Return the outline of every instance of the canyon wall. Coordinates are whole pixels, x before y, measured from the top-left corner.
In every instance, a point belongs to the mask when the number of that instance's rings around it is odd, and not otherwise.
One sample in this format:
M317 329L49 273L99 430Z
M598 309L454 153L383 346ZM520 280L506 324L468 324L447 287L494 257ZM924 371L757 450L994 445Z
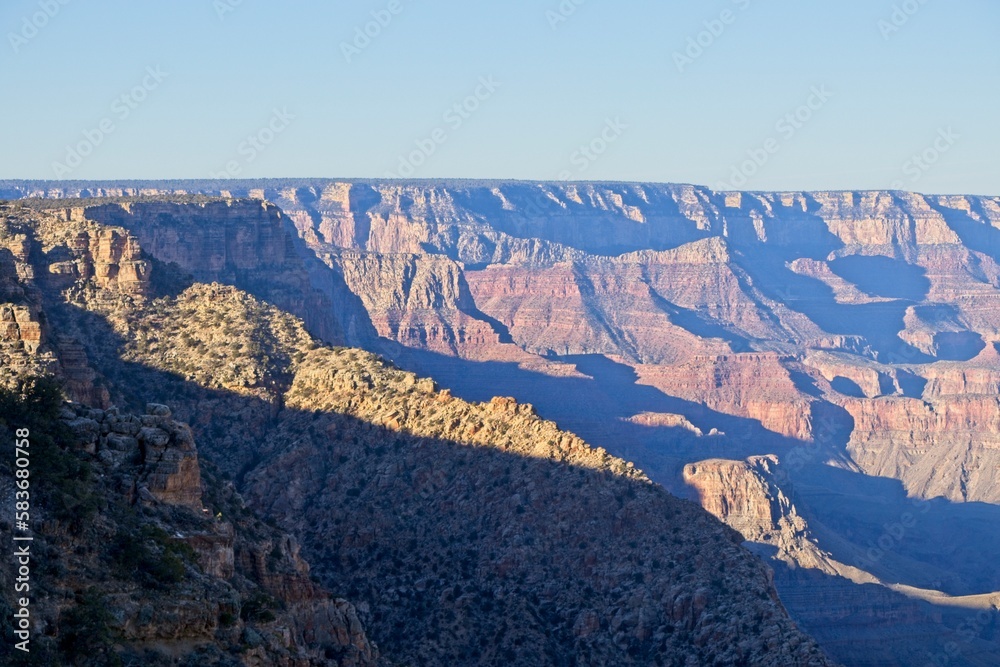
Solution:
M834 624L823 640L854 662L867 646L890 652L885 641L837 615L809 615L806 587L838 608L895 609L917 629L893 640L899 648L915 640L933 656L960 623L925 600L911 606L892 585L959 598L1000 590L998 578L980 574L981 557L1000 542L993 509L1000 501L1000 486L995 484L1000 418L997 375L1000 371L1000 198L888 192L719 193L695 185L446 181L385 182L307 179L251 182L0 183L0 197L129 197L132 222L124 225L140 239L154 217L168 228L192 215L212 229L255 224L213 216L211 206L267 209L271 201L287 216L287 234L312 284L328 295L339 329L334 336L306 320L315 335L373 349L409 370L432 376L462 398L484 400L499 393L530 402L544 415L593 443L632 460L672 492L698 500L721 517L725 483L706 485L684 471L707 461L730 461L745 477L775 456L784 472L767 492L790 501L821 553L795 564L795 575L777 579L781 593L800 601L790 607L817 628ZM221 196L224 202L173 212L143 198ZM926 502L919 523L895 537L911 502ZM268 300L244 274L217 275ZM977 640L994 641L992 620L977 631ZM967 651L964 664L978 664L979 645ZM780 572L789 563L762 550ZM761 535L740 523L747 540Z
M157 606L133 583L107 583L74 606L52 609L53 618L102 605L119 619L101 624L101 651L128 652L144 641L146 665L171 652L215 665L222 645L245 665L375 665L382 653L401 664L454 665L657 664L666 659L700 664L833 665L789 618L762 563L739 545L743 538L695 505L670 495L632 464L565 431L513 397L471 403L364 350L327 346L275 301L301 305L280 281L276 289L260 278L284 271L304 290L301 267L259 230L259 202L92 202L71 210L45 202L6 210L4 235L25 234L28 251L6 274L9 292L39 324L38 346L10 336L10 346L27 359L52 355L55 376L66 378L63 348L92 372L91 380L66 413L80 459L97 468L108 492L142 518L160 517L133 542L141 560L170 553L163 577L185 586L175 597L161 595ZM480 322L452 259L431 273L454 276L449 283L421 276L405 258L379 267L382 294L363 296L403 313L449 307ZM172 214L198 243L222 243L210 249L163 250ZM107 547L108 517L99 517L86 569ZM78 556L84 550L49 524L38 531ZM98 388L104 405L144 407L145 415L91 402ZM397 292L384 288L398 269L406 283ZM318 255L315 270L346 278ZM248 219L226 224L226 210L242 211ZM198 236L194 229L217 225L225 231ZM323 588L341 591L356 604L332 598ZM392 326L393 318L371 317L372 326ZM67 646L68 623L52 640ZM258 511L289 534L255 520ZM192 605L191 599L223 600L219 605ZM25 377L18 369L3 368L15 381ZM358 281L377 269L363 267ZM139 262L145 271L122 270Z

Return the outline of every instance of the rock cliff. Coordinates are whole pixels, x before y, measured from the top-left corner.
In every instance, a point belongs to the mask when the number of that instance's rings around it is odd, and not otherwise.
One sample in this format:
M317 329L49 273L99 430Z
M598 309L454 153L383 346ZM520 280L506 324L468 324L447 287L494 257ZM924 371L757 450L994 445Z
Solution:
M852 508L869 500L868 487L885 478L886 526L908 512L903 498L948 500L933 507L921 538L949 536L963 555L988 551L998 535L977 504L999 502L991 474L997 464L996 346L1000 339L1000 199L890 192L726 193L685 185L603 183L429 182L329 181L318 180L245 182L69 183L2 183L0 191L11 197L156 197L222 195L231 207L276 205L287 215L289 236L312 284L330 296L340 329L333 338L307 319L311 333L334 343L346 341L385 354L409 370L435 377L463 398L479 400L507 393L613 453L627 455L659 482L681 495L688 489L684 466L704 461L779 456L788 475L771 483L808 519L821 550L850 565L888 530L876 522L860 530L827 511L831 494ZM960 594L1000 591L1000 582L978 576L975 558L950 557L939 548L893 538L891 553L859 568L881 581ZM241 225L209 216L213 204L179 211L159 210L158 225L184 229L189 212L207 227ZM842 636L824 635L840 651L856 643L878 646L879 640L836 617ZM213 275L268 300L246 274ZM135 207L129 230L141 240L150 213ZM885 606L884 591L860 595L850 604ZM936 633L924 629L914 635L933 655Z
M865 664L877 661L894 664L920 664L927 659L927 646L962 646L949 659L960 664L989 665L994 661L991 629L996 606L994 597L956 597L896 584L898 574L915 564L896 562L889 568L880 567L880 561L891 557L884 548L893 548L889 541L904 540L909 532L922 530L929 508L917 504L881 527L882 533L867 551L833 537L821 516L805 517L780 484L788 485L787 471L774 455L738 461L713 459L685 466L684 479L696 491L703 507L741 533L751 549L770 559L775 567L775 578L784 602L799 622L847 664ZM843 628L846 619L882 639L878 645L850 640L858 635ZM821 547L824 543L835 545L834 554ZM888 577L883 581L872 571Z
M30 651L36 664L114 665L140 663L150 665L194 664L304 667L308 665L376 666L378 655L350 603L335 599L311 581L293 538L259 521L235 491L210 470L203 477L190 427L172 420L166 406L151 404L145 416L68 404L61 407L55 385L29 381L14 391L0 391L0 432L12 439L14 429L29 429L32 461L48 468L35 470L31 509ZM12 468L0 470L0 496L13 500L16 485ZM3 634L8 641L13 635L10 623L15 601L5 592L0 602L5 608ZM11 640L0 649L8 664L20 664ZM6 568L0 575L6 591L14 591L12 576ZM4 517L5 530L14 525Z
M141 241L155 224L127 218L121 227L91 218L108 216L107 201L66 216L46 203L10 215L30 236L29 265L42 276L54 261L94 261L95 256L150 263L143 290L126 281L107 280L113 272L79 272L54 283L18 278L19 285L36 290L44 328L72 339L112 404L143 406L150 414L136 420L112 409L79 413L82 452L114 467L119 447L136 446L116 487L125 488L141 511L191 517L178 537L219 592L203 596L224 601L222 575L252 582L236 623L233 611L207 611L174 613L185 630L167 633L212 645L222 635L247 664L283 664L282 651L324 664L367 664L377 657L369 635L391 660L406 664L755 664L831 664L811 639L796 629L778 600L763 564L739 546L740 537L693 504L673 497L629 463L570 434L514 398L470 403L361 349L330 348L310 336L304 322L238 287L254 277L237 272L214 276L239 286L200 283L176 257L156 257ZM471 297L458 279L460 264L436 266L427 276L454 273L454 283L415 277L405 259L384 269L411 277L409 286L386 297L396 308L453 306L461 313ZM295 539L268 532L252 545L238 549L240 501L209 501L203 457L210 458L236 482L250 507L281 523ZM107 625L118 642L149 641L160 651L174 650L142 613L123 627ZM92 229L102 238L139 239L105 247L133 248L128 257L71 245L81 232ZM111 211L156 211L157 225L203 204L174 201L166 211L125 202L113 203ZM298 544L320 582L357 603L329 602L308 579ZM134 609L115 589L110 608ZM159 554L170 550L155 535L147 546ZM201 506L223 519L202 518ZM477 311L466 315L494 327Z

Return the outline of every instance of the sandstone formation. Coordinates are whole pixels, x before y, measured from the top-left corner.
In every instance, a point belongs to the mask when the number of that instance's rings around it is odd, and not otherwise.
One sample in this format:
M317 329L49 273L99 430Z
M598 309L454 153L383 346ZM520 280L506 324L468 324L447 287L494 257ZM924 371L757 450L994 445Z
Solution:
M150 549L165 554L176 539L189 547L221 606L194 610L186 598L161 610L180 625L170 625L127 589L101 592L125 622L110 627L119 642L143 641L164 652L179 638L225 642L248 664L368 664L376 658L371 636L393 662L430 665L673 664L831 665L813 641L795 627L777 598L764 565L739 545L741 538L695 505L673 497L629 463L546 421L530 406L508 397L470 403L363 350L327 347L308 334L304 322L237 287L199 282L153 254L147 291L85 271L68 281L35 284L48 328L77 340L113 403L143 408L149 414L135 419L120 411L79 409L72 416L79 449L109 471L103 477L145 516L185 518L182 526L162 523L169 538L150 537ZM62 216L44 204L18 215L33 235L31 257L37 275L44 275L50 261L79 253L86 261L95 251L71 245L82 231L95 230L100 238L140 238L148 228L142 219L126 220L130 231L97 222L89 214ZM206 456L233 478L251 507L282 523L294 539L253 522L235 492L205 470ZM310 574L356 603L330 602L309 579ZM431 282L409 296L419 298L443 287ZM224 601L234 599L226 585L240 590L240 610ZM237 272L219 280L251 280Z
M814 529L779 484L788 484L787 472L775 455L738 461L714 459L685 466L684 479L696 491L703 506L745 536L749 547L775 563L775 577L786 606L799 622L847 664L864 664L875 661L893 664L921 664L928 658L927 646L962 646L960 651L952 650L950 660L963 664L990 665L996 659L992 643L983 639L991 636L998 596L957 597L894 583L894 578L884 581L864 569L888 571L877 562L888 555L882 550L892 541L905 539L907 532L920 530L926 508L916 504L889 524L884 524L882 536L866 551L853 553L840 542L836 555L820 547L827 532L821 517L812 517L818 528ZM876 644L854 642L831 618L850 623L882 639ZM893 568L897 574L907 566L896 563Z
M171 258L188 234L205 248L218 245L194 227L256 238L259 213L274 202L287 218L286 240L303 263L272 268L302 276L330 300L337 331L306 318L310 333L329 342L365 346L477 402L501 393L534 404L541 414L615 454L626 455L675 494L690 492L684 466L708 460L747 461L777 455L786 475L772 482L808 524L821 552L880 581L877 594L840 573L831 588L820 579L777 578L782 594L809 599L797 586L840 598L843 608L884 609L897 584L959 596L1000 591L1000 580L979 575L979 556L999 541L990 508L997 503L997 345L1000 339L1000 199L988 197L934 196L894 192L720 193L695 186L615 183L286 181L43 184L14 182L0 184L4 197L131 197L128 202L83 203L83 216L121 224L142 241L155 228L186 230L150 255ZM889 641L833 614L825 639L835 652L859 645L891 651L917 641L932 654L956 624L950 617ZM268 382L289 386L291 380L254 369L257 384L247 381L245 368L225 368L226 386L264 401L246 414L257 431L283 404ZM929 543L898 539L873 563L861 559L907 511L906 502L938 498L918 534ZM295 299L271 297L246 273L223 271L202 278L229 283L280 306ZM153 356L183 378L199 376L165 346ZM840 522L828 506L830 497L881 518L868 521L861 510ZM936 614L934 605L898 612L924 620ZM871 509L870 487L883 492L879 513ZM221 397L206 424L232 405ZM115 309L92 301L88 308L109 314ZM133 360L150 352L130 342ZM808 567L832 577L818 558ZM224 194L224 204L198 197Z
M38 472L32 506L32 655L45 664L183 664L305 667L310 665L371 666L378 664L378 650L367 638L353 605L334 598L311 581L291 537L262 523L246 507L239 495L210 472L202 477L190 428L173 420L163 405L151 405L146 415L87 408L78 404L63 406L57 421L37 412L26 414L4 393L0 432L12 438L9 428L31 426L32 455L54 469ZM9 469L0 473L0 494L13 498L15 480ZM0 649L6 664L17 664L11 641ZM6 590L14 590L9 571L0 574ZM8 609L15 605L5 592L0 603ZM58 409L58 404L43 403L42 410Z

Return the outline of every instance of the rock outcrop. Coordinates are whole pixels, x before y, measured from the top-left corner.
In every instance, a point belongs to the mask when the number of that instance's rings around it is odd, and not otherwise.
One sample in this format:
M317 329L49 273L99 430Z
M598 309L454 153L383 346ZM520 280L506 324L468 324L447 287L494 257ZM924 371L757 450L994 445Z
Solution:
M192 554L183 573L199 572L214 593L193 593L221 602L195 609L187 596L157 610L125 588L99 591L124 622L110 626L121 642L174 650L177 637L211 645L221 636L249 664L370 664L376 656L369 635L392 660L407 664L657 664L667 660L701 664L831 664L814 642L796 628L777 599L765 566L739 545L740 537L696 506L671 496L633 465L560 429L522 402L507 397L470 403L363 350L327 347L308 334L304 322L235 286L175 280L178 270L151 253L150 294L82 272L70 283L45 283L37 287L49 327L78 341L113 402L146 409L143 418L82 408L73 416L79 449L108 470L102 478L162 530L144 539L151 554ZM83 206L83 218L52 216L44 205L20 217L33 236L32 264L38 274L53 259L68 256L80 228L104 229ZM236 481L247 503L205 470L206 457ZM247 518L247 508L261 511L295 535L294 539ZM358 605L330 601L309 578L311 574ZM405 298L421 299L444 287L429 281ZM140 242L149 229L143 220L125 220ZM251 278L238 274L215 277L237 283ZM464 308L462 286L454 303Z
M777 454L788 470L787 479L772 481L803 517L822 515L812 534L825 554L867 549L850 523L831 521L818 488L837 496L847 487L851 506L865 496L860 490L885 478L899 480L895 491L924 499L943 497L956 504L935 509L935 525L967 526L967 536L955 535L964 554L992 545L996 531L979 531L979 504L998 502L990 471L996 468L998 342L1000 334L1000 198L935 196L896 192L722 193L695 186L615 183L287 181L223 182L0 184L0 191L12 197L224 195L232 210L282 208L290 241L305 268L272 267L298 276L294 292L308 282L329 296L339 327L334 336L308 316L309 332L331 342L367 347L447 384L457 396L478 400L507 393L613 453L625 454L664 486L683 494L685 466L709 459L742 461ZM910 583L921 589L952 580L955 591L990 593L1000 587L980 577L972 560L946 557L906 543L907 557L880 559L878 580ZM186 230L224 204L177 199L171 210L135 207L117 222L142 241L155 228ZM263 399L252 424L280 409L279 390L245 380L243 370L224 367L228 385ZM223 271L201 277L237 286L279 306L245 273ZM158 340L157 362L190 380L198 375ZM180 236L146 251L169 259L183 240ZM870 642L837 617L830 618L857 641ZM245 223L235 220L215 225L220 229L243 229ZM857 603L883 605L882 591ZM193 230L200 247L219 244ZM125 211L121 202L105 202L103 211ZM849 470L849 483L828 472ZM292 377L268 379L287 388ZM148 358L136 345L132 359Z
M812 516L815 529L779 485L788 485L788 472L774 455L741 461L712 459L686 465L683 478L695 490L703 507L741 533L751 549L770 559L775 568L775 580L786 606L804 627L847 664L866 664L872 661L888 661L900 664L918 664L927 658L927 646L963 647L950 658L959 664L986 665L992 661L991 630L996 607L994 596L952 597L936 591L896 584L896 577L914 563L897 563L886 569L880 561L890 557L885 551L911 531L919 530L929 508L913 502L907 511L879 527L880 535L865 549L834 539L836 555L821 547L831 536L821 517ZM856 639L872 633L880 637L877 647ZM831 618L851 617L852 628L830 622ZM875 572L891 577L883 581ZM864 540L851 536L860 545Z
M22 394L0 393L4 408L0 432L12 438L9 428L31 428L32 454L51 469L38 472L31 508L32 523L31 654L47 664L125 664L170 665L179 660L204 664L376 667L379 651L368 639L354 607L313 583L291 537L259 521L232 488L211 472L202 477L190 428L172 420L166 407L153 404L144 416L71 404L59 409L55 393L28 389ZM0 494L13 499L15 480L9 469L0 473ZM6 660L16 660L12 641L0 649ZM9 572L0 573L6 590L14 591ZM5 592L0 600L8 609L15 605ZM55 421L44 412L54 409L61 414Z
M828 553L821 551L805 520L779 485L785 478L777 457L772 455L739 461L713 459L686 465L683 472L686 483L696 491L702 506L712 514L738 531L749 542L759 547L777 549L773 557L792 567L816 570L823 574L848 577L857 583L876 583L877 579L861 570L839 563Z
M238 283L249 292L304 319L316 334L331 342L344 340L344 333L334 315L331 300L333 285L312 285L303 257L297 253L288 223L279 209L269 204L251 201L213 201L194 203L154 202L112 203L76 210L78 216L104 224L120 227L135 235L146 252L164 263L174 264L200 282Z

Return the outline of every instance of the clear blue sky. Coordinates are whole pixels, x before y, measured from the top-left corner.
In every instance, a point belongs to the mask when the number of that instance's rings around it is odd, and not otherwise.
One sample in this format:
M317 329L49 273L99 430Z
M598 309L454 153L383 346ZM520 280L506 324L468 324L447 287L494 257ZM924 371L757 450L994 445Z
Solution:
M1000 194L1000 40L1000 4L994 0L712 0L708 2L564 0L574 11L558 23L560 1L376 0L172 0L8 0L0 4L0 85L0 178L205 178L234 166L240 177L383 177L393 173L424 177L664 181L758 189L859 189L899 187L923 192ZM369 43L346 56L343 49L379 10L399 9ZM705 47L695 57L678 65L676 56L700 38ZM459 114L452 107L478 91L481 98ZM66 149L81 145L88 155L72 160ZM157 67L168 76L159 80L146 72ZM500 86L492 91L479 83L490 78ZM805 122L781 120L797 111ZM894 5L912 11L894 17ZM811 89L833 93L826 101Z

